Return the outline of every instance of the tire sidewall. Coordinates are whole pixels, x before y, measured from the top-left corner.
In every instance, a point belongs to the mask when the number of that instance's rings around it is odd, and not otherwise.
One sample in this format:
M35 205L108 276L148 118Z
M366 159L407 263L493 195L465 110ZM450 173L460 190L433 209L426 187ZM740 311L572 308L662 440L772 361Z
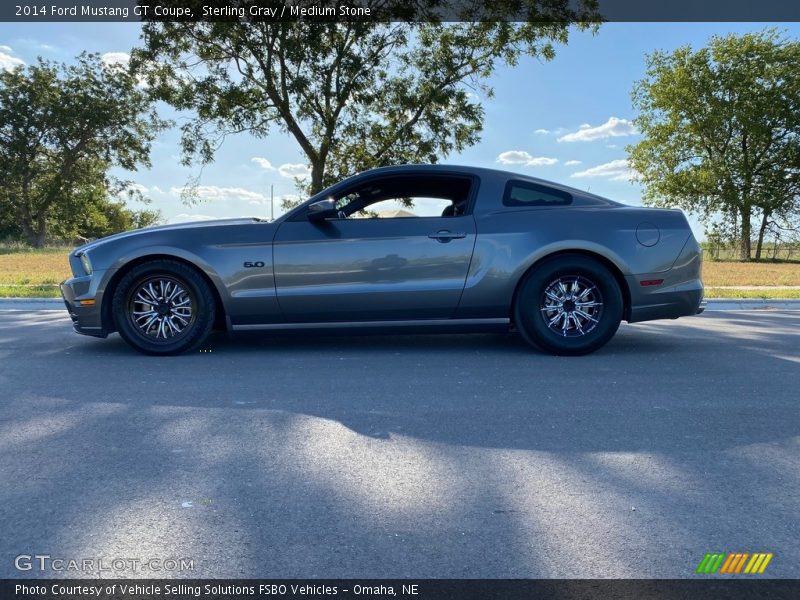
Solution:
M615 334L621 321L623 312L623 300L619 285L614 277L604 265L597 261L588 257L576 256L562 256L547 260L533 269L523 280L516 299L514 314L517 327L526 341L554 354L565 355L580 355L592 352L606 344ZM603 310L599 322L593 330L582 337L563 337L551 330L541 316L542 299L546 287L555 280L565 276L579 276L587 279L597 286L603 299Z
M112 302L112 314L116 328L122 338L130 345L141 352L152 355L172 355L190 351L201 345L212 328L215 316L214 300L208 285L192 267L174 261L161 260L144 263L135 267L125 274L116 287ZM148 341L134 328L127 314L131 293L146 279L159 275L176 279L186 288L195 304L195 317L187 334L174 342L157 344Z

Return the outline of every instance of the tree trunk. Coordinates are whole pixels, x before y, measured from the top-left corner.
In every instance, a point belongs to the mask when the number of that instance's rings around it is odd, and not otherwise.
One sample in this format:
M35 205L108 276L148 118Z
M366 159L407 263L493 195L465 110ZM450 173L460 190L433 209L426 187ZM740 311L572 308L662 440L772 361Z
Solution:
M29 244L35 248L40 249L45 246L46 237L46 233L41 231L36 233L36 235L29 239Z
M28 243L31 246L38 249L44 247L47 235L47 222L45 217L40 215L32 222L23 226Z
M751 210L749 205L743 205L740 210L741 221L740 240L740 259L746 261L751 260L751 231L750 214Z
M323 190L324 161L315 162L312 161L310 195L313 195Z
M758 261L761 257L764 238L769 221L770 211L765 210L763 214L758 237L755 258Z

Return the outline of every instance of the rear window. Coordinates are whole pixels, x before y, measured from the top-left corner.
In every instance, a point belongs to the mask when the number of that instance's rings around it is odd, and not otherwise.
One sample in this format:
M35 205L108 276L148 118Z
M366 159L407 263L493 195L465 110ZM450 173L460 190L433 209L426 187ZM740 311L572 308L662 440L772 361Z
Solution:
M503 204L507 206L552 206L567 205L572 202L572 197L569 193L559 190L527 182L517 181L509 181L506 187L503 200Z

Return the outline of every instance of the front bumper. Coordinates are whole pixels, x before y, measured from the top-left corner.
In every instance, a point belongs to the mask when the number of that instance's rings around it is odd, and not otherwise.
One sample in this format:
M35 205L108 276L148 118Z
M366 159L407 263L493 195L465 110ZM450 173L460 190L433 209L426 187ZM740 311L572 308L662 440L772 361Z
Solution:
M84 276L66 280L59 285L62 296L76 332L85 335L100 337L106 337L109 332L104 326L102 320L102 292L95 292L96 280L95 276ZM94 305L82 305L80 300L94 300Z

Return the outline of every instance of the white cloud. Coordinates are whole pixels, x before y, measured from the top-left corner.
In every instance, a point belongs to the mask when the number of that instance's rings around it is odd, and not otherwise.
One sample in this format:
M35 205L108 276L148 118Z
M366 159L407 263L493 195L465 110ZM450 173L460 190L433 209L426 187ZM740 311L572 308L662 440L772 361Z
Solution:
M199 221L203 221L216 219L218 217L208 216L210 215L197 214L181 213L172 217L167 221L170 223L181 223Z
M571 177L576 178L594 178L599 177L607 179L611 181L632 181L638 178L638 174L630 165L626 159L618 159L578 172L572 174Z
M236 187L202 186L198 186L195 191L198 200L205 201L221 201L234 200L249 201L253 200L258 201L264 201L266 198L263 194L242 188ZM170 191L171 195L181 196L185 188L172 187Z
M252 157L250 161L255 163L262 168L266 170L275 170L271 163L268 159L260 157Z
M255 206L260 206L264 204L264 201L256 200L251 200L247 202L249 203L247 204Z
M550 130L542 128L534 130L534 133L540 135L545 135L551 133Z
M112 67L119 67L126 68L130 60L130 54L123 52L106 52L101 57L102 62L107 66Z
M286 163L279 166L278 170L281 176L289 178L306 178L310 176L311 172L307 165L298 163Z
M124 188L128 191L140 192L138 193L142 194L146 194L149 190L146 186L138 183L130 183Z
M25 65L25 62L17 57L11 56L12 50L9 46L2 46L0 49L0 70L10 71L19 66Z
M638 133L631 121L611 116L605 124L594 127L588 124L582 124L577 131L570 133L558 138L558 142L574 142L578 141L583 142L614 137L628 136Z
M151 189L152 192L160 194L164 194L165 192L158 186L153 186Z
M473 92L466 92L466 97L467 95L468 100L474 103L479 102L482 98L477 94Z
M107 68L114 70L118 69L124 71L128 69L129 62L131 57L127 52L108 52L101 55L101 60ZM142 88L147 88L148 86L145 75L141 74L137 76L137 87Z
M536 166L552 165L557 163L559 159L548 157L535 157L524 151L516 150L512 150L501 153L495 161L504 165L513 165Z
M529 166L539 166L552 165L558 163L558 159L550 157L534 157L526 164Z
M579 160L569 160L564 163L565 166L575 166L583 163Z

